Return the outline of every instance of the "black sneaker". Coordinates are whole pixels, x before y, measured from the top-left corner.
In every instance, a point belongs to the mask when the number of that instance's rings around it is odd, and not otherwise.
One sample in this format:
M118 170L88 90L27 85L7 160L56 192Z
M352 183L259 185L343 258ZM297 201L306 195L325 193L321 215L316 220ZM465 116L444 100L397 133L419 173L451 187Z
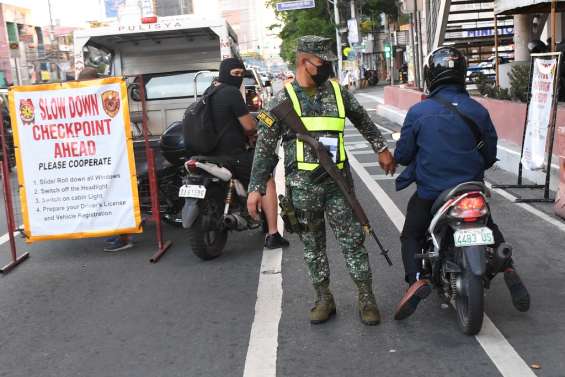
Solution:
M507 268L504 272L504 279L507 286L510 292L512 299L513 304L517 310L521 312L525 312L529 310L530 306L530 297L528 292L526 288L521 279L517 273L513 268Z
M284 238L278 232L274 234L268 234L265 239L265 245L264 243L265 248L270 249L274 249L281 248L289 246L289 242Z

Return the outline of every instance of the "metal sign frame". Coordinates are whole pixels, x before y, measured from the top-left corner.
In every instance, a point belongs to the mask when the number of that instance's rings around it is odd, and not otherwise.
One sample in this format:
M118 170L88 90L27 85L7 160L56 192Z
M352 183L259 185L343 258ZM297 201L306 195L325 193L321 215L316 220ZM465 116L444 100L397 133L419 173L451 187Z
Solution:
M543 198L517 198L514 202L521 203L541 202L552 203L556 200L550 196L551 163L552 159L556 125L557 105L559 92L560 78L560 71L562 55L561 52L552 52L550 53L543 53L531 54L530 70L528 86L528 97L526 111L526 115L524 123L524 129L522 137L522 142L518 172L517 184L503 185L493 185L494 188L500 188L504 189L513 188L544 189L544 193ZM549 57L557 57L557 66L554 81L553 95L551 111L552 111L550 122L548 126L548 137L546 143L546 174L544 185L536 184L523 184L523 167L522 160L524 152L524 146L527 130L529 109L532 95L532 85L534 62L536 58L546 58Z

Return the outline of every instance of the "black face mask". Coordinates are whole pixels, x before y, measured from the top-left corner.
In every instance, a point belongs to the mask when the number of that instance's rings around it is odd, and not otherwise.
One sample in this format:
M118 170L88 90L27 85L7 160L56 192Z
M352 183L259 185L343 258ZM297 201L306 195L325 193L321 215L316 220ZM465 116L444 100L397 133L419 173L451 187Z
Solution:
M237 59L233 58L228 58L221 62L219 73L219 81L222 83L239 88L243 81L243 77L232 76L230 73L232 69L238 69L236 68L246 69L242 62Z
M317 74L313 75L310 75L312 79L318 87L319 86L320 86L327 81L330 76L333 72L333 67L330 61L324 61L320 66L316 65L310 62L310 64L314 65L317 69Z
M220 80L222 83L237 87L238 88L240 88L243 81L243 77L241 77L229 75L221 80Z

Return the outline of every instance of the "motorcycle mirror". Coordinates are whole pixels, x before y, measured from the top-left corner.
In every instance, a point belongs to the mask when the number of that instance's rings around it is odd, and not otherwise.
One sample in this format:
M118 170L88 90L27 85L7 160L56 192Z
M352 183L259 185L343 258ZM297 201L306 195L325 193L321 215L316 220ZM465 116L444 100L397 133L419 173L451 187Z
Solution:
M399 132L394 132L396 133L392 133L392 136L391 134L393 140L396 141L398 141L400 139L401 133Z

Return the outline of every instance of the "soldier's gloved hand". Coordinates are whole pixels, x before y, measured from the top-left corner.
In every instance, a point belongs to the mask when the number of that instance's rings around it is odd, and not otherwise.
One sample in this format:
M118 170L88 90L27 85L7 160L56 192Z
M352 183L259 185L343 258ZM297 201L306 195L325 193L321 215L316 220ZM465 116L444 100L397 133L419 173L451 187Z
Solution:
M254 191L254 192L249 193L247 200L247 207L249 215L254 219L258 221L260 220L260 216L258 215L261 213L261 209L262 195L258 191Z
M384 170L386 175L387 174L394 175L396 168L396 161L395 161L393 156L389 150L385 148L385 150L379 153L378 154L378 160L380 167Z

